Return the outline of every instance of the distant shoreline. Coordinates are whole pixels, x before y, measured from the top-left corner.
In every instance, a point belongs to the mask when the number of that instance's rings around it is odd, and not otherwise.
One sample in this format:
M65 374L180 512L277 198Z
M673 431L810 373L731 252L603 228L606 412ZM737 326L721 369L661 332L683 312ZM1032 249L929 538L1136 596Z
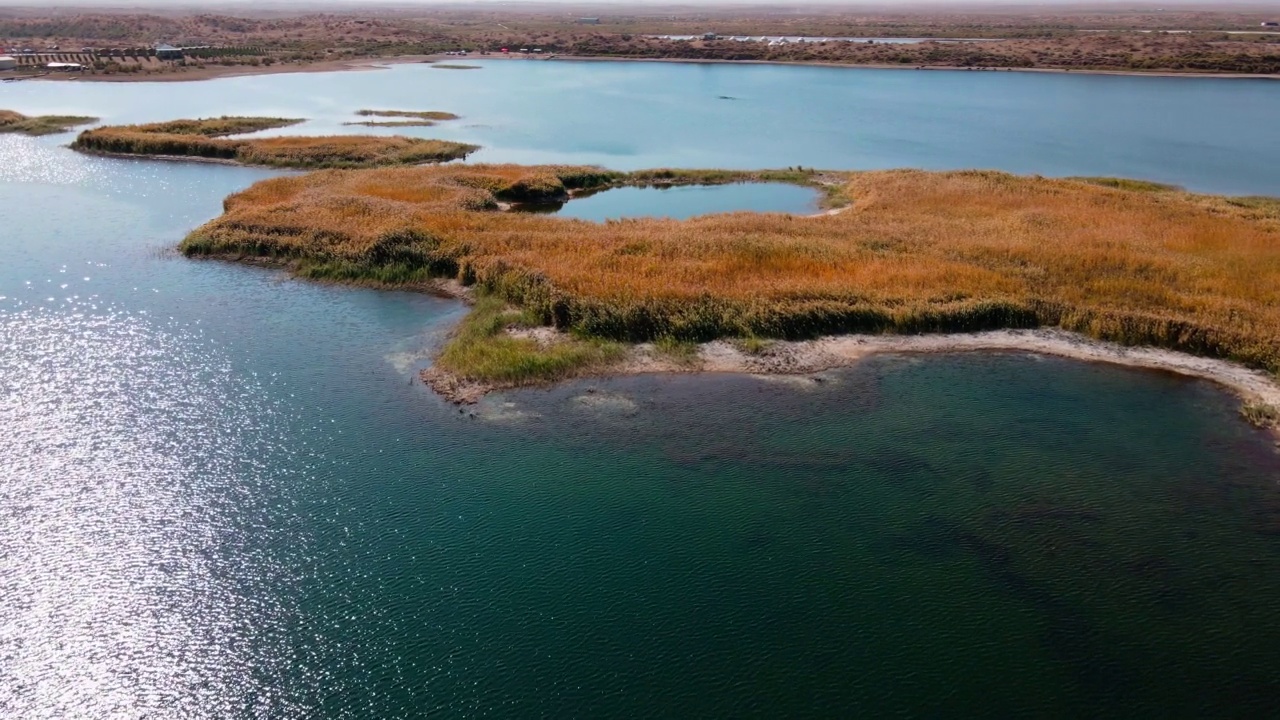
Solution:
M789 66L855 69L973 72L1011 72L1070 75L1104 75L1129 77L1193 78L1212 79L1280 80L1280 74L1254 74L1244 73L1153 71L1049 68L979 68L941 65L857 64L816 61L741 60L686 58L640 58L604 56L537 55L504 55L468 56L466 61L518 61L619 62ZM406 64L430 64L450 59L442 55L406 55L388 57L323 61L298 65L278 64L267 66L217 66L153 75L132 74L88 75L65 73L51 73L18 80L140 83L147 82L195 82L225 78L280 74L385 70L389 65Z
M12 78L13 81L29 80L61 82L125 83L196 82L226 78L281 74L338 72L380 70L391 64L432 63L442 60L442 57L431 55L335 60L301 64L278 64L259 66L207 66L203 68L192 68L179 72L169 72L151 75L136 73L125 73L106 75L96 75L69 73L49 73L28 78Z
M630 58L607 56L578 56L556 55L544 59L554 61L619 62L650 62L704 64L801 66L855 69L942 71L995 73L1012 72L1075 75L1106 75L1130 77L1143 77L1280 80L1280 74L1256 74L1209 72L1139 71L1051 68L1035 68L975 67L932 65L919 66L907 64L863 63L856 64L813 61L737 60L715 59L649 58ZM522 57L514 57L510 59L526 59Z

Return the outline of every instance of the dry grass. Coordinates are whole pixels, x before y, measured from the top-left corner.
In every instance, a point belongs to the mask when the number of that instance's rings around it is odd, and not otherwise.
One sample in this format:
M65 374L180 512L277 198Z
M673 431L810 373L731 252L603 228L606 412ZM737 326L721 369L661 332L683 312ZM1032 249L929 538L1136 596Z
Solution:
M461 158L475 150L476 146L446 141L399 137L348 136L248 138L235 139L228 136L293 125L302 120L277 118L223 117L198 120L183 120L142 125L104 127L83 132L71 146L75 149L87 152L146 156L193 157L234 161L244 164L274 167L311 169L330 168L364 168L442 162Z
M99 118L82 116L42 116L30 117L11 110L0 110L0 134L7 133L15 133L36 136L54 134L67 131L77 126L96 122Z
M997 327L1058 326L1113 341L1166 347L1280 371L1280 203L1264 199L1227 199L1173 191L1125 190L1080 181L1017 177L1001 173L894 171L790 177L794 180L839 177L854 207L837 215L807 218L776 214L736 213L682 220L644 219L598 223L495 211L501 199L595 185L735 179L734 173L656 172L622 175L582 167L452 166L363 172L328 172L267 180L227 199L225 215L194 231L182 246L187 255L288 259L306 276L355 281L416 282L428 276L455 276L525 309L543 322L586 335L620 340L803 337L835 332L969 331ZM758 174L751 179L789 179Z

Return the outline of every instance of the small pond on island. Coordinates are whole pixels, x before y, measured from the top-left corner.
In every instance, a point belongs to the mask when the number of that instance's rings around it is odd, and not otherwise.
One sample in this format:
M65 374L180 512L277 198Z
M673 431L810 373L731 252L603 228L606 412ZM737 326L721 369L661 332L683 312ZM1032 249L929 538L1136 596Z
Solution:
M806 215L819 213L819 193L811 188L783 183L735 183L722 185L625 187L578 195L567 202L561 202L514 205L512 210L602 222L611 219L649 217L683 219L708 214L743 211L788 213Z

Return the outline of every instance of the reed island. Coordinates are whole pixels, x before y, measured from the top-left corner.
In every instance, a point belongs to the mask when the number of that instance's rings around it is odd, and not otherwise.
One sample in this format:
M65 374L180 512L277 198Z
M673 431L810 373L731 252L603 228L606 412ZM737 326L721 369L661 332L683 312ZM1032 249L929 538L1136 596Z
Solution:
M281 265L299 277L393 288L453 288L475 304L425 378L453 400L470 400L489 389L540 383L586 374L689 367L804 371L820 364L795 348L851 357L887 338L891 349L965 349L966 342L938 343L937 338L983 338L990 330L1044 344L1048 332L1184 357L1186 367L1211 362L1240 371L1240 383L1205 371L1243 392L1248 413L1258 424L1275 423L1276 375L1280 370L1280 199L1201 196L1158 184L1112 179L1050 179L984 171L766 172L656 170L622 174L592 167L486 165L327 171L265 180L227 198L223 215L192 232L180 245L185 255ZM754 182L787 182L819 188L830 210L815 216L742 212L687 219L626 219L600 223L507 211L512 203L562 200L576 193L630 185ZM1002 347L1002 342L968 342L975 349ZM726 353L739 355L737 364L715 364Z
M465 143L397 136L365 136L357 135L323 136L232 137L304 123L302 119L259 117L221 117L95 128L81 133L71 145L73 149L92 154L219 162L253 166L300 169L345 168L365 168L445 162L464 158L479 148ZM417 116L412 125L420 125L430 120ZM407 113L411 115L446 115L442 113Z
M97 122L99 118L84 116L29 116L10 110L0 109L0 134L12 133L33 136L51 135L68 131L76 127Z

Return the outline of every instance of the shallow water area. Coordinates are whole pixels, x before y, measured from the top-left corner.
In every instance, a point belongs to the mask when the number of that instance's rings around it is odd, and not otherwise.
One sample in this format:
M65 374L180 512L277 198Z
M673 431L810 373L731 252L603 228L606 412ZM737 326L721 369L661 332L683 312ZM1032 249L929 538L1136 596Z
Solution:
M1280 627L1272 618L1269 598L1280 589L1280 457L1268 436L1238 423L1234 401L1209 384L1168 375L1013 353L936 356L878 356L856 367L782 381L742 376L648 376L588 381L491 397L473 410L479 433L490 427L542 449L554 474L516 483L528 503L564 501L563 521L541 529L522 526L532 556L567 542L583 544L570 572L540 564L552 578L594 577L591 597L567 601L566 628L605 627L581 652L599 651L614 688L648 713L737 714L745 713L831 715L848 708L884 713L1002 716L1039 713L1120 717L1228 707L1269 708ZM684 678L734 678L687 691ZM675 696L638 699L651 685ZM567 596L572 589L535 590Z
M1019 354L886 356L812 377L644 375L493 395L471 409L448 405L415 379L467 308L436 297L298 282L276 270L181 258L171 249L190 230L219 213L225 196L278 173L244 168L84 157L66 149L68 136L0 139L0 717L28 718L497 717L846 716L1271 716L1279 696L1280 460L1273 438L1240 421L1237 400L1210 384L1170 375ZM0 90L0 106L28 112L86 112L114 122L235 113L312 118L296 131L337 130L357 107L454 110L465 119L422 131L486 144L486 161L602 162L611 167L974 164L1050 174L1129 174L1251 194L1276 193L1276 94L1250 82L1101 78L508 61L463 74L406 66L375 72L245 77L198 84L13 83ZM1216 132L1226 106L1242 109L1230 132ZM796 130L760 144L761 129L790 123ZM1147 128L1127 123L1141 104Z
M680 220L701 215L746 211L803 214L813 214L819 210L819 193L813 189L782 183L736 183L710 186L638 187L615 188L574 197L567 202L548 204L522 204L513 206L512 210L600 222L612 219L648 217L662 217Z

